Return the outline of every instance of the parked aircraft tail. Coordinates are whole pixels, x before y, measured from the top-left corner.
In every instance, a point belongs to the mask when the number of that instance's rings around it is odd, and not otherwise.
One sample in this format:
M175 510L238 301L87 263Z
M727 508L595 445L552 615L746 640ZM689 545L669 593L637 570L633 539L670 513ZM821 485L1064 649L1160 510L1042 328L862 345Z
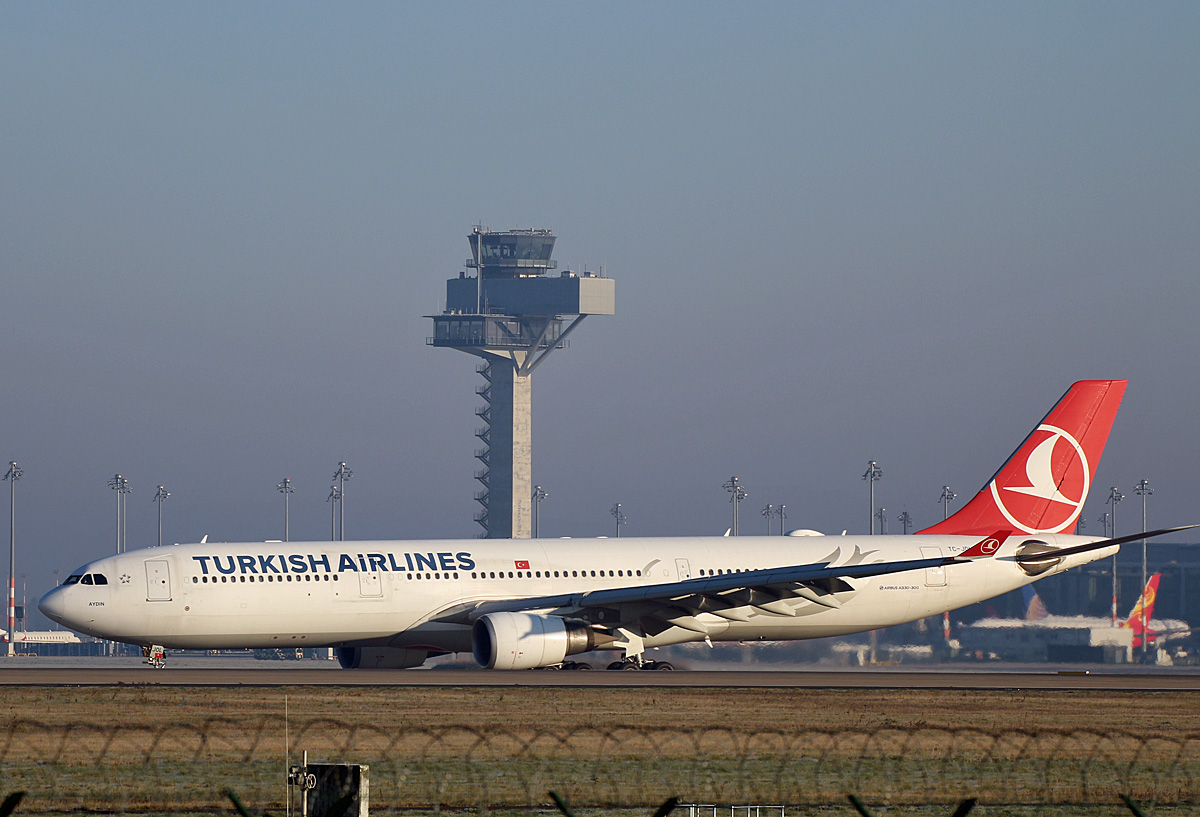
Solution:
M1140 647L1142 639L1151 622L1161 574L1156 572L1150 578L1130 615L1122 625L1133 630L1134 634L1134 647ZM1149 634L1149 638L1153 640L1155 635L1152 630ZM1143 608L1145 626L1143 628Z
M1027 584L1021 588L1026 607L1024 617L1026 621L1037 621L1042 620L1048 617L1049 613L1048 609L1034 588L1032 584Z
M1122 380L1091 380L1074 383L979 493L949 518L919 532L926 534L984 535L1002 529L1029 533L1071 533L1080 514L1128 381Z

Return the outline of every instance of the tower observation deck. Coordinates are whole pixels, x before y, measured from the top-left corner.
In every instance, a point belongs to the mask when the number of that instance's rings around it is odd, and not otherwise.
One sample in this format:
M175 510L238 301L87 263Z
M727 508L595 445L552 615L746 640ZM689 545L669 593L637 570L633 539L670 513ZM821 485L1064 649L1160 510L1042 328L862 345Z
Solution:
M427 345L457 349L484 359L477 369L486 381L475 390L486 403L475 411L485 424L475 432L484 445L474 453L484 466L474 474L484 488L474 496L483 508L474 518L483 528L485 538L529 538L532 525L532 437L531 374L553 350L567 347L567 338L589 314L614 314L615 283L612 279L567 271L552 275L557 266L551 257L556 237L548 230L513 230L496 232L476 226L468 237L472 253L458 277L447 280L445 311L434 316L434 336L427 339Z

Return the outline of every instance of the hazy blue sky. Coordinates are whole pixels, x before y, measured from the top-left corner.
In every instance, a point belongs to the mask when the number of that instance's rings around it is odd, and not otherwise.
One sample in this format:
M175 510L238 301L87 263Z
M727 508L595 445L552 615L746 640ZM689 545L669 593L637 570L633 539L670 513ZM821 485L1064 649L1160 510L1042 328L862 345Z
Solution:
M116 501L105 481L119 470L129 478L129 548L155 542L155 485L165 483L168 541L281 538L281 478L293 478L292 539L328 538L330 476L342 459L356 472L346 494L347 538L474 537L475 358L425 346L448 279L462 269L470 226L553 228L559 267L603 269L617 281L617 315L591 318L534 376L535 480L547 488L541 532L552 536L610 534L614 501L629 515L625 535L721 534L730 522L724 480L737 473L749 489L742 531L763 530L762 505L786 502L791 526L866 532L868 459L885 469L877 494L892 520L906 508L919 526L938 520L941 485L971 495L1074 379L1124 377L1132 380L1085 515L1092 533L1109 485L1123 488L1119 533L1141 521L1133 484L1151 480L1151 525L1200 522L1196 485L1200 275L1200 5L1193 3L535 3L474 4L1 3L0 8L1 459L21 462L17 515L20 565L34 595L62 571L112 551Z

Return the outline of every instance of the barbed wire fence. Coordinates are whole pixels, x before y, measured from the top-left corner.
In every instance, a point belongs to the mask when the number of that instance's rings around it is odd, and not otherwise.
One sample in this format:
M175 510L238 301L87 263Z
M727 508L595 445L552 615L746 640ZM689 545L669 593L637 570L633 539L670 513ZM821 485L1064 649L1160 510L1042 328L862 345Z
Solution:
M215 717L199 723L163 723L155 726L88 723L50 724L28 719L11 720L0 730L0 793L26 791L20 813L83 811L124 813L228 811L227 788L258 809L283 810L286 769L306 749L310 760L369 764L372 812L529 809L552 807L548 791L562 792L575 807L632 808L656 805L669 795L691 803L766 803L816 806L842 802L850 791L868 801L902 805L954 803L969 795L989 804L1113 804L1124 794L1144 803L1186 805L1200 803L1200 734L1162 736L1098 730L1049 731L924 728L881 728L858 730L745 731L729 728L682 729L595 726L563 732L482 730L468 725L425 725L391 732L364 720L292 719L266 715L248 720Z

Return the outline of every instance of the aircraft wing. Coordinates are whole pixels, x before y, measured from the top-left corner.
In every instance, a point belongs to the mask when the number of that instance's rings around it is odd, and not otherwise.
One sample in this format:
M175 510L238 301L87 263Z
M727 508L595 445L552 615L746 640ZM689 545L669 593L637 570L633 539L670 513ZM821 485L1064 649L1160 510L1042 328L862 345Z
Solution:
M797 616L797 608L808 603L830 608L840 607L842 602L835 596L854 590L845 580L938 567L971 561L945 557L862 564L863 553L856 548L849 564L835 566L829 562L746 571L645 585L601 589L578 593L486 601L460 606L438 616L437 620L470 623L487 614L501 612L544 611L611 624L651 616L683 627L691 617L707 612L732 620L747 620L751 610L785 616Z
M577 593L468 602L440 612L435 621L469 624L490 613L540 611L614 627L635 622L649 630L678 626L705 634L707 627L695 617L706 612L731 621L747 621L752 613L793 617L822 608L839 608L856 590L847 580L974 562L970 550L961 555L864 564L866 556L856 545L853 553L842 564L834 565L841 552L836 550L822 561L810 564L754 570L652 584L600 589ZM1195 526L1159 530L1040 553L1029 558L1034 560L1086 552Z

